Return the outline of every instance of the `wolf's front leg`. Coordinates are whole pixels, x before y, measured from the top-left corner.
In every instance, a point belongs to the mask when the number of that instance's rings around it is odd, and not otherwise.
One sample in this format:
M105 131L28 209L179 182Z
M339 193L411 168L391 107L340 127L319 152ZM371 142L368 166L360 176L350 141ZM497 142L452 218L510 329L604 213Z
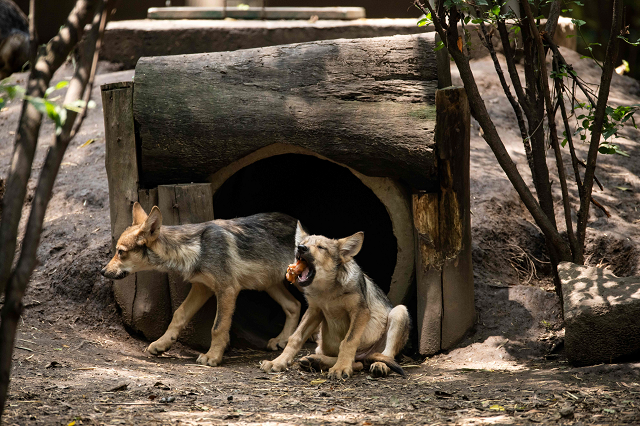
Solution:
M309 307L303 317L296 331L289 337L288 342L281 355L272 361L265 360L261 362L261 369L266 372L277 372L285 370L292 362L295 356L300 350L302 346L310 336L317 328L323 319L322 313L320 309L313 307Z
M217 309L216 316L212 330L211 336L212 336L210 348L208 352L199 356L196 362L203 365L218 366L221 362L224 351L229 342L229 332L235 307L238 291L234 288L228 288L216 294L217 300Z
M199 283L192 283L190 291L186 298L175 312L168 328L162 337L150 344L147 351L154 355L159 355L169 350L178 337L181 332L195 314L214 293L204 285Z
M328 379L341 379L350 377L353 373L353 362L364 331L368 323L370 317L370 313L368 309L355 306L349 311L350 321L350 325L344 340L340 343L338 358L334 366L329 369Z
M289 338L294 332L298 323L301 305L285 287L283 283L279 282L276 284L266 289L266 291L282 308L286 316L285 324L280 334L276 337L269 340L267 347L270 350L277 350L285 347Z

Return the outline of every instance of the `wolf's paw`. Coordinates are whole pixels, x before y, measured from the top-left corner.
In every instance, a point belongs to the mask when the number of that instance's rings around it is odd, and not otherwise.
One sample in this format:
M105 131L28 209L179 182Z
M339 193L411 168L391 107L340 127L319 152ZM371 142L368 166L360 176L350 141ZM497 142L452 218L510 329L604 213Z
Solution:
M288 367L288 363L282 362L277 359L276 359L272 361L265 360L261 362L261 367L260 367L263 371L268 373L271 372L279 372L284 370Z
M151 343L148 347L146 351L154 355L158 356L167 351L171 348L171 343L166 343L161 340L163 339L160 339L156 341Z
M385 363L381 362L375 362L371 364L370 368L370 372L373 377L384 377L388 376L391 371L390 369Z
M329 370L328 374L328 378L336 380L341 379L345 379L351 377L353 373L353 369L351 365L345 366L340 366L337 364Z
M270 350L275 351L280 349L284 349L286 347L288 339L283 338L279 337L276 337L269 340L267 345L267 349Z
M200 354L196 361L196 363L202 365L206 365L214 367L220 365L222 356L215 356L211 355L208 353L205 354Z
M314 371L318 372L322 371L322 364L320 358L313 355L302 357L299 361L301 368L307 371Z

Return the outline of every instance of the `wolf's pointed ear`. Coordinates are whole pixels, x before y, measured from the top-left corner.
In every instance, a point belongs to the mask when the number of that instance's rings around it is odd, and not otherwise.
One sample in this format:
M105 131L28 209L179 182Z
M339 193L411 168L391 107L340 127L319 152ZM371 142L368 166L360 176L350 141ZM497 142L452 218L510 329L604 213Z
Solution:
M361 249L363 242L364 236L364 232L357 232L351 236L338 240L339 250L342 262L346 263L359 253Z
M162 224L162 216L160 211L158 207L154 206L150 212L148 216L138 231L137 245L147 245L151 243L156 240L159 234L160 228Z
M298 221L295 236L295 246L297 247L301 242L308 234L304 231L300 222L301 221Z
M138 202L135 202L133 206L132 212L133 220L133 226L140 225L145 222L148 216L142 207Z

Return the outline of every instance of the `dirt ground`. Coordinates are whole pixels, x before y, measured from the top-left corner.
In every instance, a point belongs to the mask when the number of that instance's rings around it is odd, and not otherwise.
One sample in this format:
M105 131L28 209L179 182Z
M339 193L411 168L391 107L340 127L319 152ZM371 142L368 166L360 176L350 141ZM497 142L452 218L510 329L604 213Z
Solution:
M474 269L478 318L475 331L454 350L425 359L405 355L401 361L409 375L376 379L359 372L350 380L330 382L322 374L302 372L295 366L283 373L265 374L258 369L259 360L275 356L268 352L229 350L220 368L196 366L197 352L178 344L165 356L156 359L143 351L148 343L125 331L112 298L109 282L97 273L109 258L109 223L108 192L104 161L104 135L99 84L130 80L134 71L119 71L102 63L93 96L97 104L66 154L45 221L38 265L29 287L15 351L10 395L4 421L6 425L135 424L506 424L556 423L567 424L640 424L640 364L603 365L581 368L570 367L562 354L563 333L558 302L554 295L542 236L516 195L472 120L471 179ZM626 128L617 141L631 157L599 156L598 177L605 189L593 192L612 216L592 207L587 249L589 264L607 265L621 276L640 274L640 211L640 131ZM523 174L528 172L517 127L489 59L478 59L472 64L486 102L509 151ZM14 101L0 112L0 177L4 177L9 166L21 104ZM640 84L630 78L614 77L611 103L639 104ZM33 171L38 173L53 133L53 124L44 123ZM597 81L599 69L565 50L566 57L587 80ZM72 75L68 65L55 76L56 81ZM36 183L30 180L28 203ZM579 147L580 156L586 157L586 147ZM24 83L25 73L13 77Z

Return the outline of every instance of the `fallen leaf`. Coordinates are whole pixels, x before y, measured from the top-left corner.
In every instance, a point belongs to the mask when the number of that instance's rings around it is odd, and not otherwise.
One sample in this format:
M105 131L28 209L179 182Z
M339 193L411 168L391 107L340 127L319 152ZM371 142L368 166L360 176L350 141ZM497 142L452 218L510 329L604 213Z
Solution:
M83 148L89 145L95 141L95 139L91 138L93 139L89 139L84 143L80 146L79 147L79 148Z
M325 380L327 379L317 379L310 381L311 386L312 385L316 385L321 384L327 381Z
M489 407L490 410L501 411L505 411L505 408L503 406L499 405L496 404Z
M622 187L620 186L615 188L618 189L622 191L632 191L631 188L626 187Z
M161 382L156 382L153 386L162 390L170 390L170 387L166 385Z
M67 426L74 426L76 425L76 421L74 421L76 420L72 421L70 423L69 422Z

